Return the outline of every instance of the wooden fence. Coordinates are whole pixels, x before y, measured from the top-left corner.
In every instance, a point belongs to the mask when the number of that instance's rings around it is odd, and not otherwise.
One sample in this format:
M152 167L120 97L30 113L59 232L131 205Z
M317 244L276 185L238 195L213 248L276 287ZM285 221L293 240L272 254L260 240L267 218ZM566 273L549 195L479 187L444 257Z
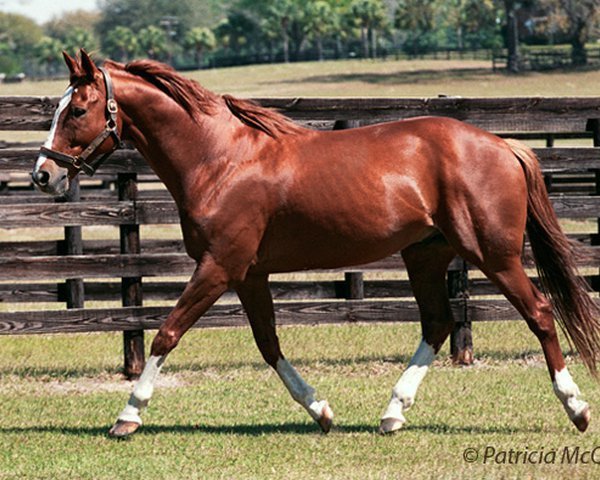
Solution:
M119 151L110 158L96 178L76 184L64 202L56 202L32 189L28 176L37 155L37 145L11 139L18 132L48 130L57 98L41 97L0 97L0 126L5 139L0 148L0 274L0 301L5 304L0 313L0 334L30 334L63 332L124 331L125 373L133 378L143 366L143 330L157 328L166 316L194 266L168 224L178 224L177 210L169 196L137 152L130 150ZM600 142L600 98L537 98L323 99L257 99L261 104L279 109L297 121L318 129L342 128L421 115L442 115L458 118L504 136L541 140L535 150L542 162L557 213L562 218L592 222L580 223L582 231L570 235L590 248L593 256L582 266L595 290L599 289L596 273L600 263L597 223L600 212ZM354 269L297 280L275 279L272 283L278 324L418 321L418 312L405 275L393 275L403 270L402 259L397 255ZM457 324L452 343L453 354L467 362L471 351L469 326L474 321L516 319L518 314L487 280L477 275L459 258L449 268L448 285ZM200 327L245 325L242 308L230 292L196 324ZM579 147L553 146L561 139L575 139ZM525 260L528 267L534 266L527 254Z

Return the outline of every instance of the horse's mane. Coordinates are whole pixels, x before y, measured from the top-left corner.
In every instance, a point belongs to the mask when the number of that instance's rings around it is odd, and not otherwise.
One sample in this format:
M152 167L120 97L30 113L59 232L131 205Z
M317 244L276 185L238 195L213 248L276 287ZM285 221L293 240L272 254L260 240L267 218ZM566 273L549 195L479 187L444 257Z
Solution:
M150 60L139 60L123 64L108 60L104 63L107 67L125 71L141 78L152 84L181 105L192 118L199 120L201 116L206 114L210 115L214 114L221 98L231 113L243 123L265 133L271 137L298 132L301 128L283 115L275 111L246 100L239 99L229 95L220 96L204 88L198 83L179 74L171 67L162 63Z
M223 95L222 97L232 114L245 124L263 132L272 137L276 137L280 134L290 134L297 133L301 128L283 115L271 109L263 107L251 101L239 99L229 95Z

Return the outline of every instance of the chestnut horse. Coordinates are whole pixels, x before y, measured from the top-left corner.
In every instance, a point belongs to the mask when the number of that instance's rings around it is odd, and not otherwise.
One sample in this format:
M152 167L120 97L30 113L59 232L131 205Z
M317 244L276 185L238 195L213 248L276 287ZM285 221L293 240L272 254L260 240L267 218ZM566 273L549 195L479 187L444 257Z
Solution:
M65 55L71 82L55 114L49 137L31 175L41 191L55 195L65 194L72 178L82 170L92 175L104 155L113 151L122 137L135 145L170 191L178 207L186 250L198 264L180 299L156 335L145 368L126 405L109 434L118 438L132 434L143 423L139 415L149 402L160 367L182 336L229 287L235 289L247 314L257 345L266 362L274 368L294 399L304 407L325 433L332 425L333 411L283 356L276 333L273 305L268 283L269 273L365 264L401 251L421 315L422 341L395 387L380 424L382 434L398 430L432 361L454 326L445 281L446 268L457 254L481 269L522 315L541 344L555 392L575 426L583 432L590 422L590 411L568 371L558 342L554 315L593 375L600 351L598 311L576 271L572 247L559 226L544 186L539 164L531 149L516 141L505 140L467 124L448 118L416 118L349 130L321 132L302 128L278 113L230 96L214 94L158 62L141 60L124 65L109 61L100 69L83 50L78 59ZM546 298L524 273L521 258L525 228L528 232Z

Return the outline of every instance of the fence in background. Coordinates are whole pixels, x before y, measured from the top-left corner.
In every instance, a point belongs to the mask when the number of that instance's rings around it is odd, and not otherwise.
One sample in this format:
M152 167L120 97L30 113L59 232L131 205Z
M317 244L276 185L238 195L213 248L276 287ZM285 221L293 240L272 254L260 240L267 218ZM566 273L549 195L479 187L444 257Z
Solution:
M178 223L177 211L172 200L138 153L132 150L119 151L103 166L97 178L76 183L64 202L55 202L32 189L28 176L37 155L36 145L8 140L0 148L0 228L5 229L0 237L0 301L6 305L0 313L0 334L30 334L68 332L124 331L125 373L131 377L138 375L143 364L143 330L158 328L186 283L182 276L192 273L193 264L184 253L181 240L164 235L165 225ZM600 216L600 139L600 98L467 98L391 99L369 98L335 99L282 98L258 100L261 104L279 109L297 121L317 129L343 128L422 115L443 115L463 120L504 136L543 141L535 150L541 160L557 214L565 219L597 221ZM404 269L399 254L368 265L335 271L336 279L272 281L278 324L303 324L418 321L419 315L406 278L388 275L373 280L372 272L398 272ZM469 362L471 347L471 322L519 318L517 313L488 280L474 274L470 266L457 257L448 270L448 287L457 324L452 340L452 350L456 359ZM48 130L57 98L39 97L0 97L0 130L14 132ZM197 323L198 327L245 325L245 316L230 292ZM596 270L600 267L599 231L570 234L573 238L589 247L591 254L582 264L595 291L600 287ZM556 147L556 139L579 139L590 146ZM108 236L88 227L103 226L115 233ZM524 262L533 268L527 246ZM11 239L18 231L19 241Z

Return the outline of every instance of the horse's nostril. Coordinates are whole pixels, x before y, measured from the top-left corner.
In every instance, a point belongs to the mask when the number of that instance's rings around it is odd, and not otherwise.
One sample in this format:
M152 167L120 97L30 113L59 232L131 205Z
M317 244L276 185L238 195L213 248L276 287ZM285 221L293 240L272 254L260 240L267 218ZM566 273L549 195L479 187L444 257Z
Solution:
M37 170L32 173L32 177L34 182L38 185L40 186L44 186L48 185L50 179L50 175L47 171L43 170Z

